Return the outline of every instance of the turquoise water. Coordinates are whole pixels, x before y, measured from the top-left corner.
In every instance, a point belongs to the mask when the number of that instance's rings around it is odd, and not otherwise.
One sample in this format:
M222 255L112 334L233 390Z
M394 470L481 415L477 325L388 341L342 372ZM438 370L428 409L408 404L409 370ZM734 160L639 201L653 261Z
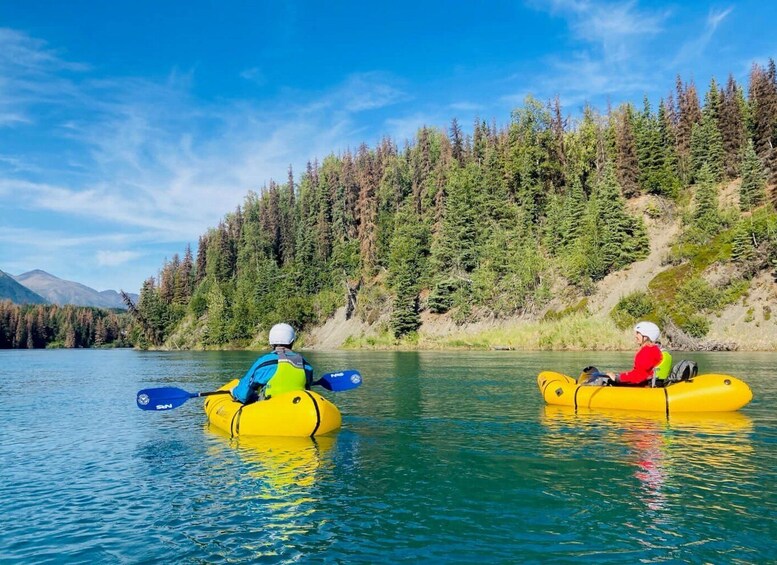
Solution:
M756 397L746 409L728 416L680 418L667 422L658 416L580 413L544 407L535 383L538 370L550 368L573 374L592 360L581 354L497 352L489 353L307 352L318 373L357 367L366 379L359 389L328 395L343 412L343 429L333 437L293 440L270 439L230 440L208 429L199 398L167 413L144 412L135 407L135 392L149 386L180 386L192 391L212 390L244 371L256 357L252 352L187 353L63 350L55 351L0 351L1 466L0 563L130 563L153 562L205 563L350 562L490 562L589 561L621 563L678 561L751 563L773 561L777 537L775 375L777 354L688 354L700 367L738 375L750 384ZM624 352L594 358L600 368L626 368L632 356Z

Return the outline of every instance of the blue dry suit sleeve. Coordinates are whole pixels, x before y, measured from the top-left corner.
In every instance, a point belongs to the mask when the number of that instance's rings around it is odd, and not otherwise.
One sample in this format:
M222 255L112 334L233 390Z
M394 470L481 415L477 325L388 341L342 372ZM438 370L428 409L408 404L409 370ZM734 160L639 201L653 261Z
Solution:
M261 365L269 361L277 360L277 355L273 352L260 357L251 367L232 390L232 395L234 399L244 404L249 401L258 388L266 384L274 375L277 369L277 364L270 364L263 367Z

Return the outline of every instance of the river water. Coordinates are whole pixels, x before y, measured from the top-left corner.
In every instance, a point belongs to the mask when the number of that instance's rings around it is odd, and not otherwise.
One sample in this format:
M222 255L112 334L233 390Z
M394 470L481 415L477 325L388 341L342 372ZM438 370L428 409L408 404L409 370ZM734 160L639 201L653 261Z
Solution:
M170 412L143 412L135 406L135 392L145 387L178 386L191 391L208 391L243 373L258 354L249 352L141 352L126 350L55 350L47 351L0 351L0 459L2 463L0 550L1 563L213 563L346 562L350 563L590 561L620 563L680 561L746 563L774 561L777 538L777 479L776 353L686 354L705 372L733 373L751 385L755 400L739 412L720 416L661 417L647 414L579 413L545 407L536 386L536 373L547 368L576 375L584 365L625 369L633 357L628 353L598 354L594 360L581 353L469 352L306 352L318 374L348 368L360 369L365 381L361 388L327 395L343 413L343 428L331 437L292 439L262 438L231 440L208 428L200 398Z

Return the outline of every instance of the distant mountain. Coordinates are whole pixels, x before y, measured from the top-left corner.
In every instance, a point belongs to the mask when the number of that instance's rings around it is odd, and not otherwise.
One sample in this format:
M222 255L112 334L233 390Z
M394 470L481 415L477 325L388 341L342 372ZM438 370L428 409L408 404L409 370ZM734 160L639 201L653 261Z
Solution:
M127 309L118 292L114 290L97 291L80 283L64 280L41 270L34 270L12 277L21 285L43 297L51 303L62 305L67 304L81 306L89 306L105 308L114 308ZM135 303L139 295L128 293Z
M15 280L16 279L0 270L0 300L9 300L16 304L43 304L48 303L46 299Z

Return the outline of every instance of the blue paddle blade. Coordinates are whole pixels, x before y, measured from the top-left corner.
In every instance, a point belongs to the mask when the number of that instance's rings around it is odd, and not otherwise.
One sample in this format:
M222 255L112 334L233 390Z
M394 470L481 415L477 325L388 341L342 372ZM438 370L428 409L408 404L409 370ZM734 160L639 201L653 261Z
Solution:
M353 389L361 385L362 381L362 377L358 371L354 370L347 370L339 372L325 374L312 384L319 385L328 390L336 392Z
M137 404L140 409L152 411L170 410L178 407L191 398L198 396L198 393L190 393L182 389L174 387L162 387L156 388L144 389L138 392L136 400Z

